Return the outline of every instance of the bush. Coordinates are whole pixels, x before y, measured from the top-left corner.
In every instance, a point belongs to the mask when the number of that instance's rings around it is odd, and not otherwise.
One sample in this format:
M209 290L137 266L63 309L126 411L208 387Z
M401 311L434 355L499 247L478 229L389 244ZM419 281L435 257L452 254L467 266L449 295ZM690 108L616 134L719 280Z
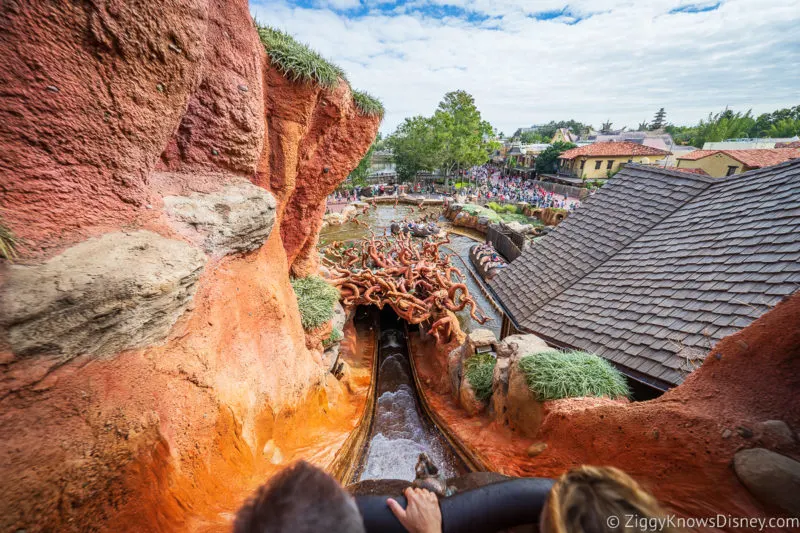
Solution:
M492 395L492 382L494 369L496 361L492 354L487 353L485 354L477 354L466 360L465 365L466 378L474 391L477 398L482 401L487 401Z
M627 397L630 392L624 376L606 360L594 354L580 351L572 351L564 352L553 350L523 357L519 362L519 368L524 373L529 388L539 401L588 396L595 397L605 396L610 398Z
M503 207L503 212L507 214L519 214L520 212L518 207L514 205L510 204L508 204Z
M334 306L340 296L338 289L332 286L319 276L309 276L302 278L296 278L291 281L292 286L296 295L301 316L301 321L304 329L309 330L314 329L331 320L334 315Z
M333 329L329 337L323 341L323 347L327 348L338 342L340 342L343 338L343 332L338 329Z
M490 202L486 204L486 207L498 213L502 212L503 208L503 206L495 202Z
M261 41L264 46L272 64L285 76L293 81L316 84L326 89L334 89L338 84L340 79L346 80L346 76L341 68L325 59L305 44L299 42L290 35L278 29L256 23L256 28Z
M376 98L366 92L353 90L352 93L357 108L362 115L375 116L383 117L385 109L382 103Z

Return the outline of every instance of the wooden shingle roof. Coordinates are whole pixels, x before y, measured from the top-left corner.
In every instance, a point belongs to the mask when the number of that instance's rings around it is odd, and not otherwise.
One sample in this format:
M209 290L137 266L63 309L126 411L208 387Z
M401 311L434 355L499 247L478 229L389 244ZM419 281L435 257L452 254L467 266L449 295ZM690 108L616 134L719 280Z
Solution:
M631 375L661 388L680 384L716 341L746 326L800 287L800 160L721 179L630 164L609 181L575 213L504 269L490 284L510 318L519 327L559 344L590 351L609 359Z

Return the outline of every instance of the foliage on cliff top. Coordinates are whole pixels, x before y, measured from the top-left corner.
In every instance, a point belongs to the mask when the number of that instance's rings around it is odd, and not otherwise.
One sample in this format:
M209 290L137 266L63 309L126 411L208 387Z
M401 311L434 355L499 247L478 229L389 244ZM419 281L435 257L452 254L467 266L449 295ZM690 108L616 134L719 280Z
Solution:
M311 330L316 328L331 320L334 315L334 305L339 299L339 291L319 276L310 276L302 278L295 278L290 281L296 295L301 316L301 322L304 329Z
M624 376L606 360L594 354L580 351L566 351L552 350L522 357L519 362L519 368L524 373L529 389L541 401L578 397L600 397L605 396L610 398L627 397L630 393Z
M0 218L0 256L12 262L16 255L17 239L13 232L5 225L1 215Z
M352 92L355 103L360 113L363 115L383 117L385 110L381 101L375 97L364 91L354 90Z
M262 42L273 65L280 70L283 75L296 82L316 84L326 89L334 89L338 84L340 78L346 80L345 73L341 68L325 59L307 45L298 41L290 35L278 29L255 22L256 29Z
M487 401L492 395L492 384L494 368L497 360L490 354L486 353L484 354L477 354L467 359L464 365L467 379L474 391L477 398L482 401Z

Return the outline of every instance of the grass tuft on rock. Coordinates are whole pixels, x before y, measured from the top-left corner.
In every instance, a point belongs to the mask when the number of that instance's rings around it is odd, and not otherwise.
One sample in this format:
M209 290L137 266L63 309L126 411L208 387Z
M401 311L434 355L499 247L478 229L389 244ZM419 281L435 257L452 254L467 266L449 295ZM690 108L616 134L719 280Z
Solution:
M316 328L331 320L334 315L334 306L340 296L338 289L329 284L322 278L318 276L307 276L309 277L291 279L291 283L296 295L301 316L301 322L304 329L311 330Z
M334 328L328 338L323 341L323 347L327 348L339 342L343 339L343 332L338 329Z
M254 22L261 41L264 46L272 64L285 76L293 81L314 84L326 89L333 89L338 85L340 79L346 80L345 73L341 68L325 59L307 45L298 41L287 33L272 27Z
M519 367L524 374L530 391L541 401L579 397L608 397L612 399L629 396L630 392L624 376L606 360L594 354L580 351L563 351L553 350L522 357L519 362Z
M5 259L11 261L17 256L16 249L17 249L18 241L13 232L5 225L1 215L0 218L0 256Z
M362 91L354 90L352 91L354 102L361 115L383 117L385 110L383 105L380 100L366 92Z
M487 401L492 395L492 384L494 368L497 360L490 354L477 354L467 359L464 365L466 376L477 398L482 401Z

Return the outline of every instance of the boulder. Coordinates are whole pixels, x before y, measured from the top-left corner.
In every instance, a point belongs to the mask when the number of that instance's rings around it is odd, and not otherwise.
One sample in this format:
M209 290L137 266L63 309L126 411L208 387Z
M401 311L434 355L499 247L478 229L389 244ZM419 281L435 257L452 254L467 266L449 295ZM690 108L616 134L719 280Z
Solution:
M109 233L77 244L42 264L30 266L13 265L7 269L7 281L0 291L0 318L14 353L19 356L54 354L66 359L83 354L107 356L129 349L147 346L163 340L179 317L190 307L197 282L207 259L202 252L182 241L168 239L149 231Z
M469 416L476 416L485 410L487 404L476 397L475 392L466 376L465 372L462 377L458 395L459 403Z
M344 325L347 319L347 314L341 303L337 301L334 305L333 309L334 315L332 321L332 326L334 330L338 330L339 332L343 332Z
M325 369L329 371L333 371L335 366L339 359L340 343L336 343L324 350L322 357L323 364Z
M174 226L182 233L202 246L209 253L225 255L235 253L252 251L260 248L269 236L275 221L276 200L270 192L246 180L241 179L230 182L217 191L205 194L201 193L193 193L188 196L164 196L164 208Z
M494 332L488 329L479 328L469 333L466 340L466 357L470 357L476 353L480 348L493 347L497 342Z
M780 420L768 420L758 425L762 435L762 440L776 447L788 447L795 443L795 437L792 431L786 423Z
M796 517L800 516L800 462L785 456L763 448L752 448L737 452L734 457L734 469L739 479L755 497L763 503L777 506Z
M528 335L519 334L508 336L498 343L496 348L498 357L511 357L514 362L523 356L550 350L551 348L547 345L545 341L535 335L527 334Z
M492 408L495 417L500 423L507 424L507 407L506 403L507 399L509 383L509 375L510 357L503 357L497 356L493 374L492 387L493 391L491 400L492 404Z
M465 350L464 346L459 346L451 351L448 355L447 362L449 380L452 394L457 398L459 394L459 391L462 378L463 364Z
M544 415L543 404L536 399L529 389L524 375L516 362L512 361L509 368L508 391L506 399L506 415L508 425L514 430L528 437L535 437L542 422Z

